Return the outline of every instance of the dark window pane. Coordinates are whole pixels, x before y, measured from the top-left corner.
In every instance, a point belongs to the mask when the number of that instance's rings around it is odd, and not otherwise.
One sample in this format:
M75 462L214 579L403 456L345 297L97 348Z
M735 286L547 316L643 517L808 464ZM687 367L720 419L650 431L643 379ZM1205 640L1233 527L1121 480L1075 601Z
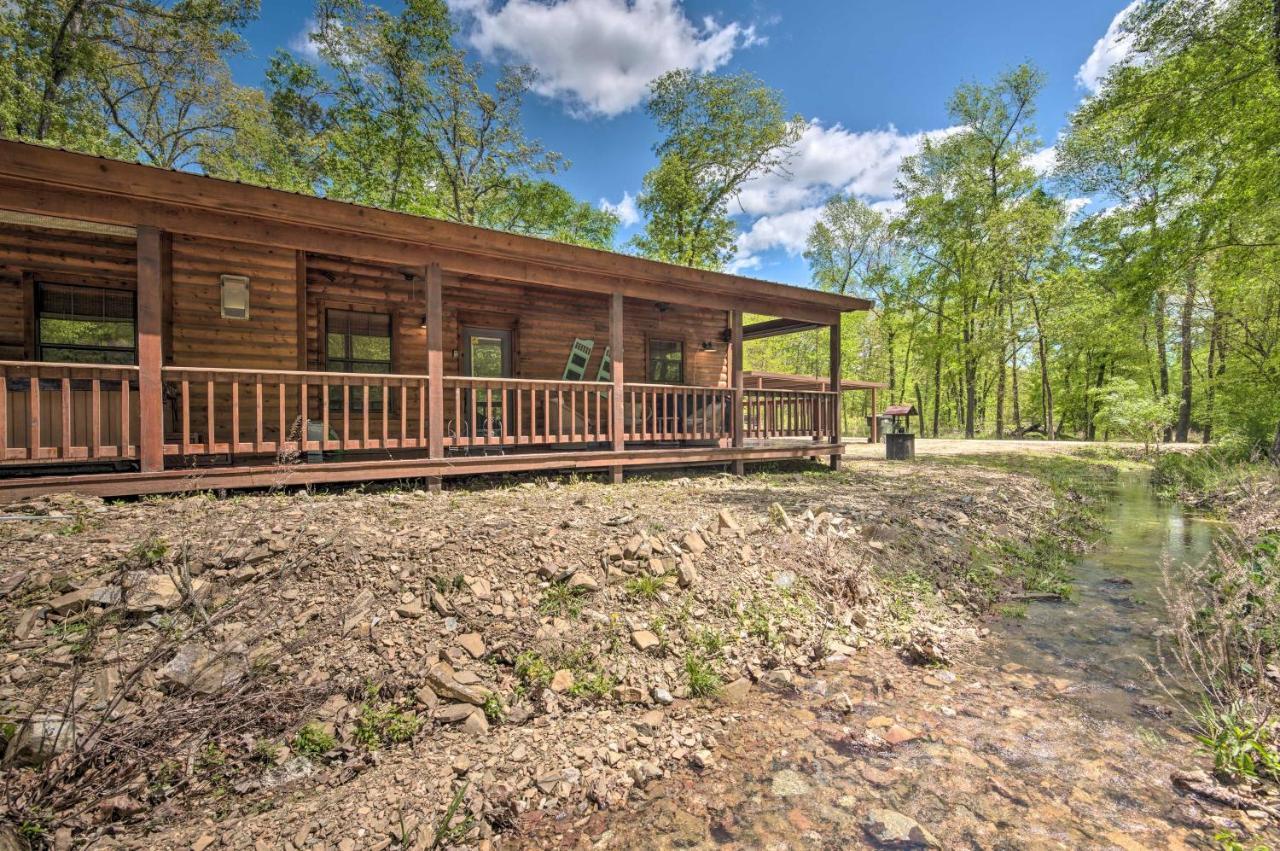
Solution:
M649 380L656 383L673 384L683 384L683 345L680 341L649 340Z
M135 296L132 292L93 287L58 285L39 283L37 332L41 359L47 361L110 364L132 364L136 362Z
M387 314L337 310L329 310L326 314L326 353L328 370L334 372L373 374L389 374L392 370L391 317ZM382 412L383 393L381 387L371 387L367 389L370 412ZM351 411L363 411L365 388L353 386L349 389L350 407ZM340 411L342 407L342 386L333 386L330 392L330 409Z

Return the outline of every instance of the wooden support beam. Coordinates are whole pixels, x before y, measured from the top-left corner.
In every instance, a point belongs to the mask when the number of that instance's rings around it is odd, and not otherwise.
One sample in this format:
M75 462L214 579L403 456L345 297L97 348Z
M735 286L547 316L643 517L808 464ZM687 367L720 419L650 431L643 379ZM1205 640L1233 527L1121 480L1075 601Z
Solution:
M24 360L33 361L38 360L37 343L37 306L36 283L34 273L28 270L24 270L21 276Z
M868 442L874 444L879 442L879 420L877 412L877 391L874 387L870 389L870 395L871 415L869 440Z
M427 341L428 403L428 456L432 459L442 459L444 455L444 379L443 288L443 275L439 263L433 263L424 269L426 299ZM434 477L428 481L430 490L438 491L440 487L439 477Z
M841 442L843 408L842 399L842 363L841 340L841 325L838 321L830 326L829 367L833 406L831 428L831 443L838 446ZM837 471L840 467L840 453L833 453L830 457L832 469Z
M744 364L742 312L734 310L730 312L730 343L732 406L732 447L737 448L744 447L744 416L743 405L744 399L743 370ZM734 460L733 471L735 475L742 475L744 471L743 460Z
M139 449L140 466L143 472L157 472L163 470L163 450L164 436L162 372L164 347L163 338L164 295L166 290L165 273L165 241L163 232L154 227L139 227L137 235L137 353L139 372L139 406L140 410Z
M610 414L610 421L612 449L616 452L622 452L625 448L624 397L625 369L623 295L616 291L610 297L610 353L612 388ZM623 475L623 467L614 465L610 470L612 482L621 482Z

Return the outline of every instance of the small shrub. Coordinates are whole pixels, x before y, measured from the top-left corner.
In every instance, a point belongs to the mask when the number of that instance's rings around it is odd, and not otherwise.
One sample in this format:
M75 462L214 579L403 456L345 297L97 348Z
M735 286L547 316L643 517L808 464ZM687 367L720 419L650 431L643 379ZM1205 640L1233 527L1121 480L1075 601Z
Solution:
M721 657L727 644L727 639L719 632L713 628L698 629L690 639L690 643L697 648L703 657L710 659Z
M1241 702L1222 708L1216 708L1205 698L1196 719L1200 732L1196 739L1214 756L1215 769L1219 775L1233 780L1248 779L1280 780L1280 759L1272 729L1266 722L1256 720L1251 712Z
M157 536L153 536L136 545L129 551L128 558L132 561L147 567L153 566L161 562L168 553L169 549L167 542Z
M401 710L395 704L385 703L377 706L366 704L362 705L353 735L358 743L372 751L386 744L397 744L411 740L420 728L421 720L414 712Z
M497 695L491 693L486 699L482 705L482 709L487 719L492 723L499 723L503 720L505 713L501 700Z
M295 736L292 745L294 751L309 758L318 758L333 750L337 744L336 739L330 734L318 723L312 722L303 726Z
M549 685L554 676L554 671L551 666L541 655L534 651L528 650L517 655L514 667L516 676L528 687L544 687Z
M692 697L697 698L712 697L719 692L723 684L721 679L710 662L693 654L685 656L685 670L688 694Z

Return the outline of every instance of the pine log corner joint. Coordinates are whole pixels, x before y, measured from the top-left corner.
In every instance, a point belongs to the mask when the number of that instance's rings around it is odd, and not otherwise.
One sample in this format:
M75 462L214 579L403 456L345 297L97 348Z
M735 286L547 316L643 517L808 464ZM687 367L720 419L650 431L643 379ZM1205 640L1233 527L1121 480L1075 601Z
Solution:
M626 467L743 463L802 457L829 457L836 467L842 452L843 390L880 386L841 380L840 315L871 307L865 300L605 252L14 142L0 141L0 500L63 490L115 495L413 477L437 487L442 477L533 470L594 469L620 479ZM821 379L776 376L744 382L744 341L819 328L829 329L829 375ZM598 340L584 374L605 380L559 380L569 345L577 338ZM248 280L250 310L230 313L220 308L220 280ZM772 317L743 328L744 313Z

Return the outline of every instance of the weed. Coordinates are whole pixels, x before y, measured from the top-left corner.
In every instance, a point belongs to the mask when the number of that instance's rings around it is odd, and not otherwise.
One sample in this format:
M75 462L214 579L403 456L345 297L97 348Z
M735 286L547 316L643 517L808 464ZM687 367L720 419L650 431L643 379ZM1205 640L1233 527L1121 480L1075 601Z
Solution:
M703 628L694 632L690 639L690 643L699 651L704 658L712 659L720 657L727 645L727 641L723 634L712 628Z
M474 816L469 812L464 812L463 817L455 825L453 822L468 787L468 783L463 783L455 792L453 797L443 816L437 824L431 849L433 851L462 843L475 824Z
M577 697L600 699L608 695L616 685L616 681L607 675L599 672L594 672L575 679L574 685L569 690L570 695Z
M517 677L529 688L549 686L555 672L545 659L535 651L527 650L517 655L514 668Z
M133 547L129 552L127 558L132 561L146 567L151 567L161 562L170 550L167 542L157 536L151 536Z
M641 575L628 580L625 585L625 590L629 596L647 600L656 599L661 591L665 588L666 584L663 578L647 575Z
M336 739L330 734L318 723L312 722L301 727L293 739L292 748L295 752L312 759L318 758L333 750L337 744Z
M1236 780L1251 779L1280 780L1280 758L1270 726L1264 721L1257 721L1243 704L1238 703L1222 708L1215 708L1205 697L1196 719L1200 732L1196 738L1214 757L1215 770L1224 777Z
M394 704L386 703L375 705L365 703L361 707L353 735L356 742L371 750L375 750L386 744L397 744L411 740L420 728L421 720L414 712L402 710Z
M1028 606L1024 603L1004 603L996 606L996 611L999 616L1003 618L1016 619L1026 619L1028 612Z
M684 663L688 694L695 698L712 697L719 692L723 684L721 678L709 661L694 654L687 654Z
M497 694L491 693L485 700L481 708L489 722L497 724L503 720L505 713L501 700Z
M574 620L581 615L584 599L584 591L579 587L573 587L563 582L551 584L538 605L538 611L545 615L560 615Z

